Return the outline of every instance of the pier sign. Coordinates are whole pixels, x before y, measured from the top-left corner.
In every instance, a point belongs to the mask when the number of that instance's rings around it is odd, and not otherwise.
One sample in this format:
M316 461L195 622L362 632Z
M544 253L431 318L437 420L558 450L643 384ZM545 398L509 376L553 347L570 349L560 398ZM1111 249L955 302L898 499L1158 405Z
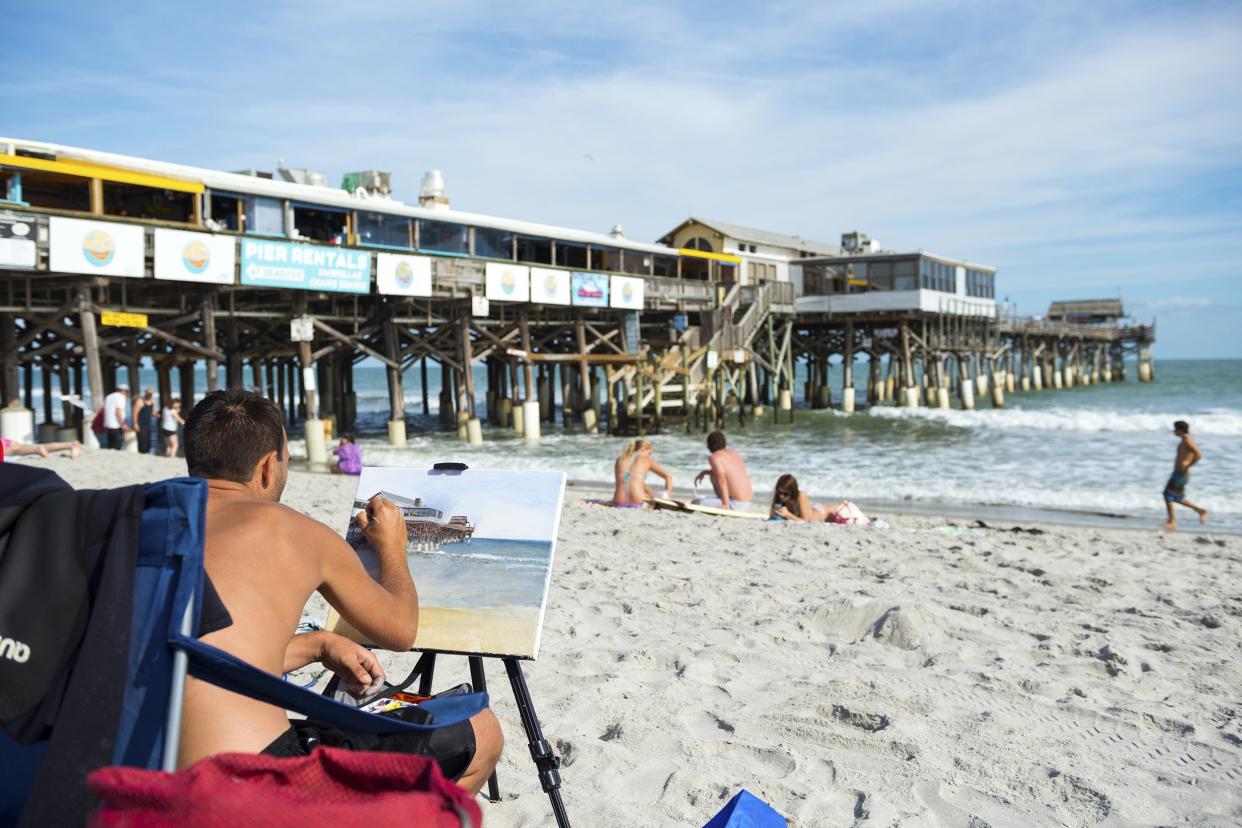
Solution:
M370 252L338 247L243 238L241 261L241 284L245 285L349 293L370 293L371 256Z
M377 289L380 294L428 297L432 295L431 259L429 257L383 253L378 253L376 263Z
M18 269L34 269L37 263L36 232L36 216L5 211L0 211L0 266Z
M488 262L485 267L486 288L485 295L491 301L528 302L530 298L530 268L525 266L492 262Z
M144 276L145 251L144 246L144 228L136 225L55 217L49 218L49 266L52 271L71 273L139 278Z
M604 274L581 272L573 272L571 284L572 305L582 307L598 307L605 308L609 306L609 276Z
M644 282L641 278L613 275L611 279L610 306L614 308L641 311L644 306Z
M100 315L100 324L109 326L143 328L148 327L149 319L147 314L129 312L109 311L105 310Z
M548 268L532 267L530 278L530 301L537 304L571 305L571 280L569 271Z
M154 232L154 274L156 279L197 282L226 285L234 284L236 265L236 242L235 237L157 228Z

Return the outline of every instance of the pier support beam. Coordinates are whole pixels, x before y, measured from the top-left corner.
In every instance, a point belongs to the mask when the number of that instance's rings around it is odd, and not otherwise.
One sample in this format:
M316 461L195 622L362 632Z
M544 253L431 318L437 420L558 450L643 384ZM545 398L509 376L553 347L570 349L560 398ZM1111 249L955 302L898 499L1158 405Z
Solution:
M387 366L387 374L390 408L390 415L387 425L388 437L390 445L401 447L407 444L404 404L403 376L400 367L400 352L397 333L390 309L386 308L382 324L382 332L385 354L393 363Z
M852 322L846 322L843 364L842 411L852 414L855 410L855 396L856 390L854 386L853 370L854 354L854 330Z
M957 356L957 365L959 381L959 389L963 410L975 410L975 397L974 393L975 385L974 381L970 374L970 363L960 352Z

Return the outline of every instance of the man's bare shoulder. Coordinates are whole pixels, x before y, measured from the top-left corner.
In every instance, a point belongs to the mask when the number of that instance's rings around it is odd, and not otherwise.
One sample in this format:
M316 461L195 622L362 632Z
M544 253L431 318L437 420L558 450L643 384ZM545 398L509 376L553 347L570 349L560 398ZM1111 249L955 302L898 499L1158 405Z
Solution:
M332 538L342 540L332 529L323 523L293 508L277 502L246 498L222 498L213 501L209 498L208 519L237 524L260 521L273 531L278 531L283 535L295 533L304 540L320 541Z

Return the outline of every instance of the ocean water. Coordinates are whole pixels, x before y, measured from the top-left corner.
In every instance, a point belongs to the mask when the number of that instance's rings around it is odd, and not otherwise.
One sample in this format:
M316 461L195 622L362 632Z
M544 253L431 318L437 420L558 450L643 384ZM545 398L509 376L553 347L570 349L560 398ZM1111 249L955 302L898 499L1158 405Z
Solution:
M442 607L520 606L537 608L541 606L551 564L552 544L548 542L490 538L474 538L468 542L447 545L436 551L408 553L407 558L411 573L424 603ZM364 544L359 553L365 566L378 581L378 560L370 546Z
M976 411L881 407L851 415L799 408L793 425L773 425L770 415L744 428L728 427L729 445L743 453L757 491L769 493L779 475L791 472L816 499L848 498L889 508L903 504L963 506L982 504L1120 515L1158 523L1165 513L1160 493L1171 470L1177 440L1171 433L1172 420L1186 419L1206 458L1193 469L1186 495L1211 511L1213 525L1242 531L1242 360L1157 361L1155 383L1138 384L1136 367L1129 365L1127 382L1008 395L1003 410L982 399ZM530 445L507 430L485 428L485 445L473 448L459 443L455 431L441 431L436 414L439 370L430 370L430 416L423 416L417 369L405 374L409 445L399 450L386 444L387 395L384 369L360 364L354 372L359 416L356 429L367 465L424 466L437 461L460 460L478 468L534 468L566 471L571 480L611 482L613 459L626 440L543 424L544 439ZM656 460L671 470L677 487L690 487L694 474L705 467L704 434L676 429L653 437ZM480 410L484 408L485 373L476 371ZM1195 515L1184 509L1179 517L1184 526L1193 525ZM839 376L836 365L830 382L839 397ZM153 372L143 371L143 384L154 384ZM865 380L865 368L855 371L861 385Z

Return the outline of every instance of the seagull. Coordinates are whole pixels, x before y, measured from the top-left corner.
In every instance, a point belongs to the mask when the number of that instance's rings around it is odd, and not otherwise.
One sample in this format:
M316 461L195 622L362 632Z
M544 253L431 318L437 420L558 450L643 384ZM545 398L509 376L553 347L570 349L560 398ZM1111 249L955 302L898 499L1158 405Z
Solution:
M583 157L588 160L592 162L596 161L595 160L593 156L589 154L584 154Z

